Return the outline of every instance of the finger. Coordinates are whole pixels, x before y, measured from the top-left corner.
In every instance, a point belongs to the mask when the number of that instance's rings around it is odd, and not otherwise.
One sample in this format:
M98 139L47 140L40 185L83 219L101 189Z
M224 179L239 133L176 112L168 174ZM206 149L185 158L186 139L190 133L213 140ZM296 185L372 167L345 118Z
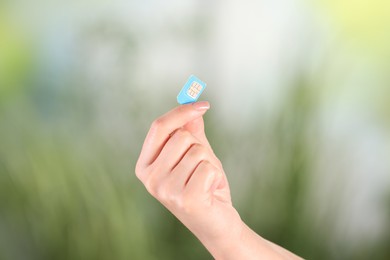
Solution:
M203 117L200 117L196 119L187 123L183 128L184 129L190 132L198 139L202 142L201 143L205 145L211 149L211 147L205 134L204 127L204 122Z
M194 103L180 106L172 110L154 121L145 140L141 153L139 160L139 164L146 166L151 164L158 156L160 152L169 138L171 133L177 129L182 127L189 122L194 120L202 116L210 107L209 102L198 102Z
M213 155L210 150L203 145L198 143L192 145L181 160L173 170L170 176L175 184L173 185L178 189L183 189L189 180L191 176L198 166L202 161L208 161L214 165L219 169L219 161Z
M218 179L219 181L218 175L220 170L208 161L202 161L197 167L191 176L188 182L186 187L186 191L190 194L195 194L198 196L202 196L202 194L207 197L211 194L208 192L218 185Z
M195 138L190 132L180 129L178 129L169 139L163 148L161 152L158 157L153 164L159 165L163 165L164 168L170 172L174 169L176 165L180 162L192 145L201 143L197 138Z

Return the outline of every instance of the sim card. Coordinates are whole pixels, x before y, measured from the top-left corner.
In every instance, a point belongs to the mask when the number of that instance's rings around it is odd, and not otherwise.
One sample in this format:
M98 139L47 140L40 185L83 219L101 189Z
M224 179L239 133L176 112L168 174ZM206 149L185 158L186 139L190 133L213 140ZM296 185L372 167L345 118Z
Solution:
M177 100L179 104L184 104L196 102L206 87L206 83L205 83L193 75L191 75L186 83L177 97Z

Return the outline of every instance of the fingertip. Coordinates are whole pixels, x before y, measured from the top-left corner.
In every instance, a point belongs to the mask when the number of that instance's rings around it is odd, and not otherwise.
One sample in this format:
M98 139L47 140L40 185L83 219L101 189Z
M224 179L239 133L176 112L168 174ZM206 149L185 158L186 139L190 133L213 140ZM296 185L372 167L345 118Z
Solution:
M202 101L198 102L192 103L192 105L196 110L201 111L205 111L209 109L210 109L210 103L207 101Z

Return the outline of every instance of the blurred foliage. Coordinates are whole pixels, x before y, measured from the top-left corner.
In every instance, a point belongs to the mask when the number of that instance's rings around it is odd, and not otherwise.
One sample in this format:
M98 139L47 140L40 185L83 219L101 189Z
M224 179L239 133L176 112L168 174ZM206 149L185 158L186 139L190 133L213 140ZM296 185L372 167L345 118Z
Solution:
M29 76L32 60L32 50L28 45L28 41L23 35L17 27L7 20L5 15L0 12L0 84L0 102L6 98L6 97L14 92L18 92L28 79L28 74Z
M68 122L66 127L61 129L55 124L42 125L44 120L31 105L31 101L22 98L22 103L14 104L19 108L1 113L0 133L2 140L0 152L0 255L5 259L106 259L114 257L115 259L150 258L147 249L147 242L144 225L134 201L125 198L135 197L128 178L128 172L118 171L121 167L114 158L109 159L115 152L94 135L85 132L71 133L73 126Z
M149 46L145 23L136 24L137 29L125 27L126 23L100 18L75 23L74 39L69 40L65 33L46 36L55 43L48 49L47 39L34 38L2 8L0 16L0 259L211 259L210 255L185 227L147 193L134 175L134 166L144 137L152 119L175 105L171 92L163 93L158 89L169 90L170 80L159 82L156 97L152 97L145 89L154 87L142 81L135 71L151 53L160 47L160 42ZM269 115L259 110L253 112L253 118L265 117L249 127L229 129L212 110L205 116L207 131L211 143L224 165L232 187L234 201L243 219L261 235L308 259L389 259L390 223L389 200L383 202L383 208L387 208L387 225L380 240L368 241L352 248L334 239L340 209L344 206L338 195L346 187L341 176L335 180L327 200L331 210L320 213L324 207L314 195L322 184L315 174L321 147L326 140L321 139L324 130L320 122L321 112L329 96L323 88L325 69L314 75L305 69L299 70L284 86L280 104ZM364 44L369 51L386 61L389 53L389 1L326 1L333 18L346 31L342 35ZM193 21L186 24L180 22L168 30L177 31L185 45L205 37L209 20ZM374 101L382 110L374 113L383 123L388 119L388 89L378 84ZM155 62L169 65L165 59L157 57ZM305 66L303 62L293 66L300 68ZM67 40L78 44L68 46ZM332 98L340 93L335 90ZM68 17L65 23L74 21ZM336 59L337 53L328 59Z
M312 212L318 211L321 205L313 205L310 199L312 180L313 162L316 156L316 140L319 131L316 116L318 112L316 108L319 101L318 91L305 76L301 75L297 80L292 82L290 92L286 94L281 106L274 117L268 119L266 124L258 124L245 135L248 141L244 146L244 151L240 150L232 156L241 162L237 169L244 168L249 172L242 172L242 178L249 178L248 186L239 211L244 221L256 231L272 241L289 249L307 259L328 259L332 258L325 242L330 240L330 235L325 228L316 226ZM222 154L222 158L229 157L223 151L232 151L225 146L236 147L242 147L242 140L234 135L228 136L222 136L220 140L232 140L226 145L215 144L217 150ZM327 222L322 225L332 225L332 215ZM212 138L220 134L214 131ZM317 232L322 232L319 236Z
M361 0L357 1L351 0L328 0L324 1L314 2L322 12L326 14L326 19L332 23L331 29L335 31L338 47L341 51L340 55L355 55L358 62L351 63L347 66L354 66L358 63L364 60L369 60L371 64L372 68L364 68L367 70L372 70L373 75L366 90L370 90L369 96L363 95L366 103L368 98L373 103L370 105L376 109L375 113L379 116L383 122L390 126L390 103L389 101L390 89L386 83L390 81L390 17L390 2L386 0ZM334 58L335 54L330 57Z
M375 52L377 56L385 62L388 63L390 56L390 2L386 0L327 0L325 1L321 1L323 5L328 6L327 11L331 14L331 18L336 24L340 25L340 35L347 38L352 42L358 43L367 52Z

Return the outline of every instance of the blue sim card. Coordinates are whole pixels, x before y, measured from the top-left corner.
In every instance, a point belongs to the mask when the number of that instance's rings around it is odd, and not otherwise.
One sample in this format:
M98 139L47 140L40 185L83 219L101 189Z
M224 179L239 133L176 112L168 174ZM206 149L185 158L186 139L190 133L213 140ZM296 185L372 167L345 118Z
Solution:
M206 83L205 83L193 75L191 75L177 97L177 100L179 104L184 104L196 102L206 87Z

